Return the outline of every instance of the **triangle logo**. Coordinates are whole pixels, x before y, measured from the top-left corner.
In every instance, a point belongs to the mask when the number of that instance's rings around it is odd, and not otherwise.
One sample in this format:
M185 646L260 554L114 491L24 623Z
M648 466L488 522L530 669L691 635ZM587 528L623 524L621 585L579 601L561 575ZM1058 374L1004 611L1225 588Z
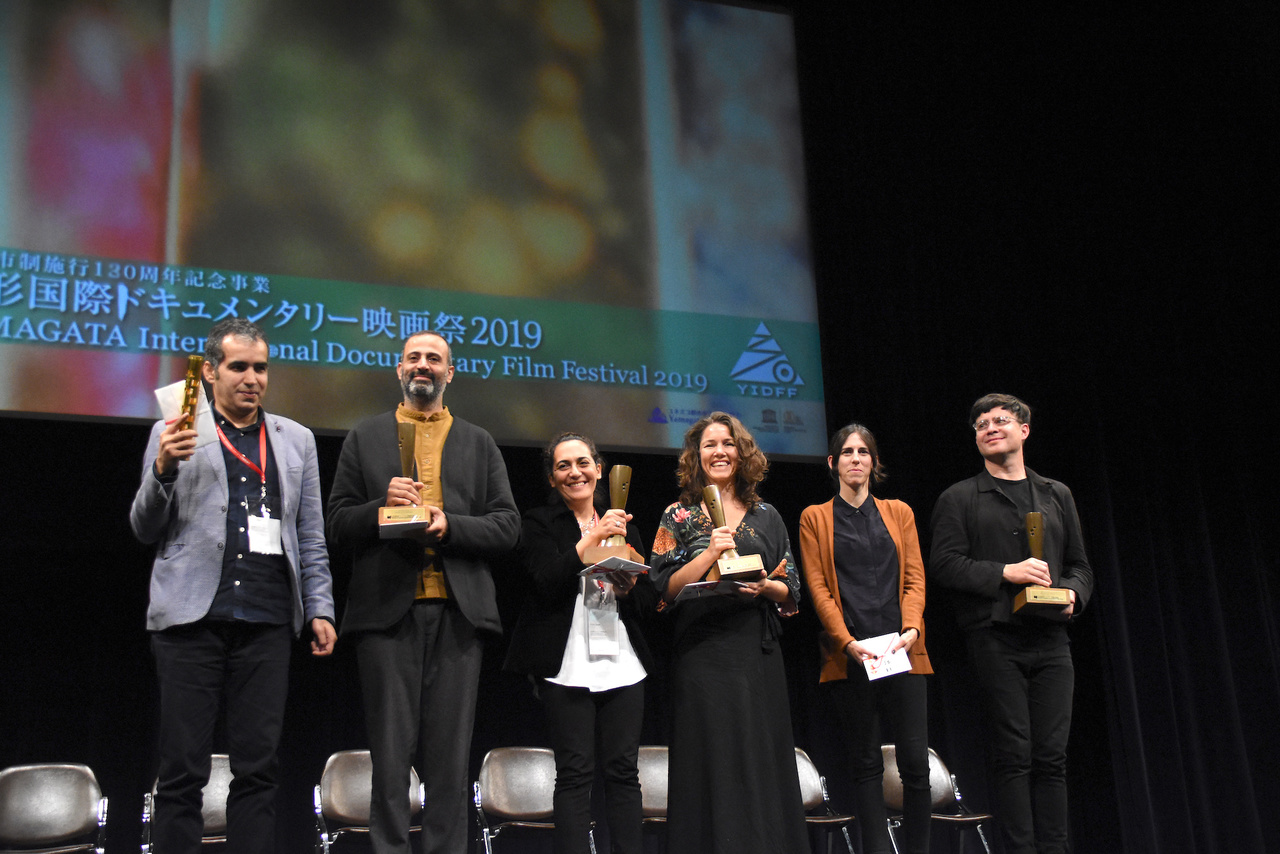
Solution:
M775 384L787 384L801 386L805 384L789 361L785 353L762 321L731 371L731 379L742 381Z

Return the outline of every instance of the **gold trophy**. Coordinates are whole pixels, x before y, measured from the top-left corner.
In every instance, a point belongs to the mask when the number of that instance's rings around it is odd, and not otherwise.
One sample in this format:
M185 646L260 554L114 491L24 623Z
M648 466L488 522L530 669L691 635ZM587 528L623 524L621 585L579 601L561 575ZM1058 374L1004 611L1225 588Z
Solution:
M1069 618L1063 611L1070 603L1069 589L1049 587L1038 585L1027 585L1015 596L1013 611L1024 616L1034 615L1063 622ZM1043 515L1034 511L1026 514L1025 521L1031 557L1043 560L1044 544Z
M379 508L379 535L381 539L404 537L425 529L429 521L427 509L423 504ZM402 477L412 478L416 457L416 425L412 423L398 422L397 427Z
M753 581L765 577L762 561L759 555L739 556L734 548L722 553L716 564L712 566L706 579L710 581L728 580L743 581ZM718 487L710 485L703 489L703 500L714 526L718 528L727 525Z
M180 418L182 422L180 429L193 429L195 425L195 419L201 393L203 389L201 378L204 359L203 355L189 355L185 374Z
M611 571L647 572L648 568L642 557L626 542L626 537L618 533L607 538L603 545L587 548L584 555L584 562L590 567L597 567ZM609 482L611 509L625 510L632 474L631 466L616 465L611 469Z

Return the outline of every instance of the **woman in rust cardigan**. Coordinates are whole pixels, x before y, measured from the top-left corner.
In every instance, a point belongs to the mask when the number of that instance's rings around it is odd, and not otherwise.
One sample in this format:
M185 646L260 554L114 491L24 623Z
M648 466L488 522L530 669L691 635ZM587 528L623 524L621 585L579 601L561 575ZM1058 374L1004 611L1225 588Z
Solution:
M804 509L800 522L800 542L803 573L823 628L824 661L820 678L836 705L853 760L858 815L864 854L887 854L893 851L888 835L882 791L881 725L887 723L893 734L904 791L904 854L925 854L929 849L930 798L925 674L932 672L924 641L925 572L912 509L901 501L872 498L869 487L884 477L874 437L864 425L850 424L835 434L829 446L828 466L838 489L834 500ZM878 663L887 652L906 649L911 671L869 680L865 662Z

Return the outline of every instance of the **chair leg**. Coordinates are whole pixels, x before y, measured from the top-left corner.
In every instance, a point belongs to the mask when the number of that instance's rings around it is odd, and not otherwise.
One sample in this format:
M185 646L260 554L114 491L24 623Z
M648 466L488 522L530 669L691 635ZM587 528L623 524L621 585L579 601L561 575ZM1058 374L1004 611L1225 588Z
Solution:
M95 854L104 854L105 848L108 799L104 796L99 800L98 809L98 830L95 843Z
M899 854L899 847L896 835L896 831L901 825L901 821L891 818L887 818L886 820L889 837L894 854Z
M855 854L855 850L853 846L847 825L840 828L847 846L849 854Z
M316 842L314 848L314 854L329 854L330 840L323 814L320 788L317 784L313 792L313 803L316 827Z
M142 823L141 846L141 854L151 854L151 826L153 807L152 794L149 792L144 794L143 805Z
M975 828L986 854L991 854L991 849L981 824L977 824Z

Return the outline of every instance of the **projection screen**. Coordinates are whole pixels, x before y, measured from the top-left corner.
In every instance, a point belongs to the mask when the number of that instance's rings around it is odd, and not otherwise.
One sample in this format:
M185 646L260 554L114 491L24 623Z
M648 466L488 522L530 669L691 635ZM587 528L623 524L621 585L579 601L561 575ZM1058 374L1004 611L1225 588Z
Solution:
M343 430L399 399L393 370L403 337L433 329L451 341L457 372L446 403L505 443L536 444L560 429L586 430L605 446L655 450L677 446L688 424L715 408L737 413L771 454L822 455L825 432L816 302L809 246L792 19L783 12L690 0L157 0L106 4L85 0L5 0L0 15L0 410L79 416L155 418L154 388L174 381L216 319L249 316L264 328L272 345L269 408L321 430Z

